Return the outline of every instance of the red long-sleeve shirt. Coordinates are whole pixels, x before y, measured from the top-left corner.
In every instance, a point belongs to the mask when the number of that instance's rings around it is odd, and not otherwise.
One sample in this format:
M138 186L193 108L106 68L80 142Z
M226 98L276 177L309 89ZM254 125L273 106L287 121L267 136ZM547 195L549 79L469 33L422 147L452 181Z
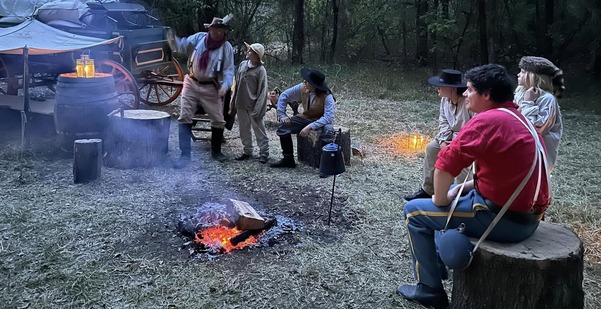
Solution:
M536 151L534 139L526 127L511 115L503 111L495 109L491 109L478 114L465 125L451 144L440 151L435 167L447 172L456 177L464 167L469 166L472 162L476 161L476 188L481 195L498 205L503 206L527 174L532 164ZM524 188L510 207L511 211L530 212L536 204L535 212L539 213L545 210L548 206L550 199L547 181L543 169L541 187L537 200L533 201L538 177L538 173L536 169ZM498 106L506 108L518 115L523 121L527 121L518 111L515 103L509 101Z

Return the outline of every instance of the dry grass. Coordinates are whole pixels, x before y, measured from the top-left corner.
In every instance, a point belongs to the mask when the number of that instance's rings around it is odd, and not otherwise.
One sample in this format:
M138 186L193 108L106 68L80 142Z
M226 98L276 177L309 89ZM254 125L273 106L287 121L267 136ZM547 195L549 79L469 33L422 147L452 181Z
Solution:
M397 284L413 281L404 227L401 223L402 195L418 188L422 154L404 148L406 135L418 133L431 137L435 135L438 104L434 90L426 85L427 71L374 66L357 67L322 66L338 99L337 123L350 128L354 144L361 145L366 158L353 157L351 167L337 178L333 223L329 228L325 223L332 179L319 179L315 169L303 165L294 170L275 170L255 162L218 164L209 158L207 142L195 142L191 167L181 172L166 168L123 170L103 168L101 180L86 185L72 184L72 158L56 153L51 134L39 133L30 152L19 152L18 122L0 121L0 179L2 206L0 212L0 303L7 308L308 308L419 308L402 300L394 293ZM581 101L598 102L600 98L569 94L562 102L566 131L553 179L555 199L546 219L569 225L580 235L587 249L584 285L586 308L601 308L601 276L599 232L601 227L601 170L598 154L601 144L596 138L601 117L599 108L592 104L581 109ZM270 212L289 216L302 223L302 229L294 236L299 242L237 252L212 261L190 256L180 248L184 240L175 234L174 224L181 213L190 213L203 201L221 200L226 196L252 202ZM273 82L283 89L299 80L298 68L268 68ZM236 129L226 134L224 152L235 156L242 150ZM273 110L267 115L272 159L280 159L278 140L273 132L275 116ZM173 125L169 149L177 154L176 131Z

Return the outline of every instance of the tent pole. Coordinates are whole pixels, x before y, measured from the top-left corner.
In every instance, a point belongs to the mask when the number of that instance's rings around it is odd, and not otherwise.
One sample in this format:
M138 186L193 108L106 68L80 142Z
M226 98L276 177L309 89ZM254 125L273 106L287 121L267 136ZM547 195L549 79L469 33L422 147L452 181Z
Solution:
M28 145L29 136L28 135L28 124L30 108L29 101L29 70L28 55L29 49L26 44L23 51L23 61L24 65L23 72L23 90L24 94L23 99L24 103L23 105L23 109L21 112L21 147L24 151Z

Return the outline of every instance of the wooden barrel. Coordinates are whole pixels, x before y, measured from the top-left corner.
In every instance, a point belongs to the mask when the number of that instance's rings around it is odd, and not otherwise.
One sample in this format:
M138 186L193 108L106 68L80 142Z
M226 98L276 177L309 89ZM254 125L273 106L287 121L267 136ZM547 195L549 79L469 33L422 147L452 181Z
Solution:
M112 74L97 73L95 78L78 78L75 73L66 73L59 76L56 88L56 103L54 109L54 120L56 132L63 137L64 148L72 150L74 139L97 138L104 138L105 133L108 121L108 113L119 106L118 95Z

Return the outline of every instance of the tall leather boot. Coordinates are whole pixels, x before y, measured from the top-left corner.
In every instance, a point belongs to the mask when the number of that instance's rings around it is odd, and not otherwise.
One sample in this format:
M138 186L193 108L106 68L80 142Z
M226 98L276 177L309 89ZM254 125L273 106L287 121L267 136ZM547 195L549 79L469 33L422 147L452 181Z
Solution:
M179 146L181 153L179 160L174 163L174 168L183 168L187 166L191 159L191 152L192 130L192 124L178 124L178 130Z
M282 149L283 157L280 161L270 164L271 167L278 168L295 168L296 164L294 158L293 147L293 143L291 134L288 134L280 136L280 141Z
M221 151L221 146L224 139L223 136L224 132L224 128L221 128L211 127L211 134L212 132L211 138L212 158L220 162L227 160L227 158Z

